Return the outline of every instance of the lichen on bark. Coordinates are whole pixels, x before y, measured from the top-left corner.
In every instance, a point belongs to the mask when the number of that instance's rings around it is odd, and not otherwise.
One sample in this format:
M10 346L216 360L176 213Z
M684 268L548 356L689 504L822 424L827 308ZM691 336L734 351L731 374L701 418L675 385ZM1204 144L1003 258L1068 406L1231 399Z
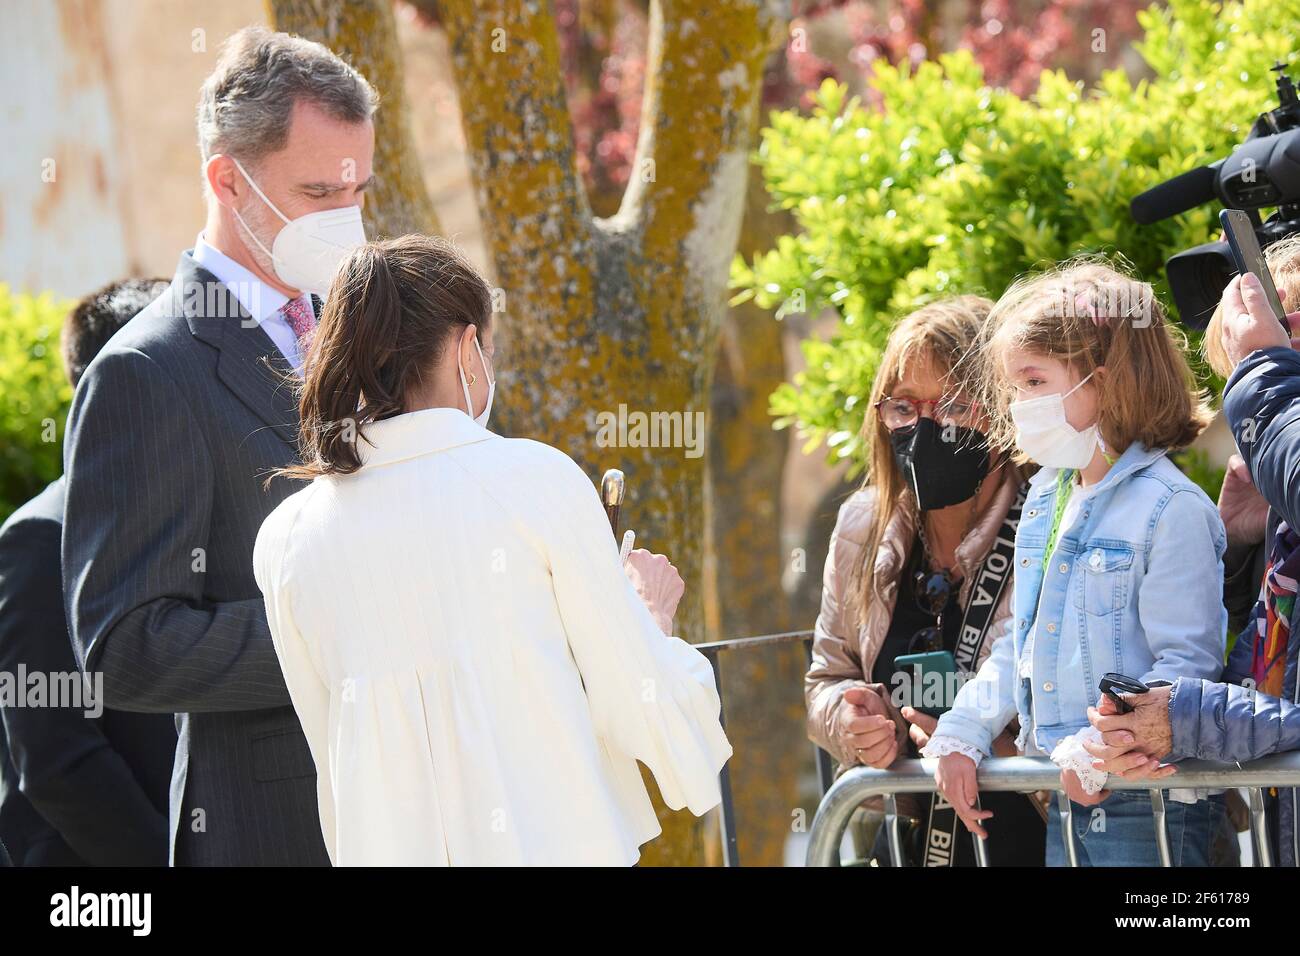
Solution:
M596 416L626 406L630 410L707 415L714 357L725 306L727 267L736 244L744 204L746 169L765 59L786 13L780 6L755 0L721 0L707 4L665 1L652 3L646 93L633 178L617 214L605 220L592 217L576 169L555 26L547 3L525 0L448 0L439 6L451 46L482 222L506 305L501 321L511 362L501 373L504 424L510 431L548 442L566 451L595 478L607 467L620 467L627 473L629 494L624 513L646 547L669 553L689 584L677 628L687 639L701 640L705 520L705 457L689 457L684 448L600 447ZM671 815L660 808L666 833L645 851L647 863L705 862L705 833L687 814Z

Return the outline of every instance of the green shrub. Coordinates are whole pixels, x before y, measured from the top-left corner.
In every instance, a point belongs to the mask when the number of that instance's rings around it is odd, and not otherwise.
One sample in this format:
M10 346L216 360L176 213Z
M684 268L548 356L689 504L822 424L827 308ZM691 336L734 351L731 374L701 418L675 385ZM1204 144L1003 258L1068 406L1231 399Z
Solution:
M1226 467L1215 464L1205 450L1197 448L1188 448L1173 456L1175 462L1187 477L1197 484L1213 501L1217 501L1221 490L1226 471Z
M61 364L59 345L60 325L70 306L45 293L38 297L12 292L7 285L0 283L0 521L61 473L61 439L71 395Z
M914 69L880 63L871 84L880 108L848 99L844 88L829 81L819 90L812 113L775 112L756 154L775 204L792 211L801 230L747 264L738 258L733 265L733 287L778 315L834 306L841 320L829 340L802 343L808 369L773 394L771 405L779 427L797 423L810 449L825 441L833 457L862 465L859 433L880 350L896 318L932 299L970 291L997 297L1017 275L1087 251L1120 255L1154 286L1173 314L1162 265L1170 254L1216 236L1217 208L1208 205L1157 225L1138 226L1127 211L1132 196L1176 174L1223 157L1244 139L1257 113L1277 105L1271 67L1277 59L1292 63L1300 0L1245 0L1220 4L1203 0L1173 0L1139 15L1146 39L1137 46L1155 78L1134 83L1121 71L1108 72L1093 89L1047 70L1032 99L984 86L980 69L967 52L950 53Z

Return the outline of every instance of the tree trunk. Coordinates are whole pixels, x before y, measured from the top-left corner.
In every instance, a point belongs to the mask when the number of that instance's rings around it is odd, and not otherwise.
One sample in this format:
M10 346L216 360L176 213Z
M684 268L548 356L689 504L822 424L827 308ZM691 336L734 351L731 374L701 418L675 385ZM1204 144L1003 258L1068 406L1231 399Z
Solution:
M781 539L780 500L789 433L773 430L768 398L785 377L781 322L749 302L729 310L723 326L712 403L710 438L710 601L707 610L711 638L726 639L810 627L812 622L793 622L781 581L789 559ZM804 733L802 678L807 663L801 644L743 650L720 655L730 737L736 752L730 764L737 816L739 856L746 865L780 866L791 829L791 815L798 802L797 786L800 769L808 765L810 752ZM748 261L792 228L788 214L771 212L760 168L751 164L740 250Z
M376 145L374 164L376 183L367 192L363 215L370 238L394 237L413 232L439 233L437 217L422 176L422 170L410 129L401 55L390 0L267 0L268 16L274 28L322 43L351 63L378 91L381 105L375 117Z
M702 637L705 472L703 455L713 362L725 306L727 277L744 207L747 159L766 55L783 21L763 0L721 0L705 5L667 0L652 4L646 97L633 179L616 216L595 219L577 177L556 32L548 5L526 0L450 0L440 4L460 90L462 118L486 237L500 284L509 359L501 374L504 426L514 433L545 441L567 452L593 476L614 465L627 472L629 496L623 511L642 545L669 553L689 584L676 627L688 640ZM660 809L665 832L642 856L647 863L698 863L705 859L703 830L689 815ZM661 413L677 426L670 447L647 447L652 436L608 427L622 413Z

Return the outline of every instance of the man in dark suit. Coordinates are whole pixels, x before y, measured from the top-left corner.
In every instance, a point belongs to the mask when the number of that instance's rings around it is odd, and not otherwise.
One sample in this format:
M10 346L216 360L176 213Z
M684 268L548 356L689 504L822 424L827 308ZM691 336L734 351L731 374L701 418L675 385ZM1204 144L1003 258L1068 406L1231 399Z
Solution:
M176 865L328 865L318 817L314 764L282 677L252 569L252 547L263 519L298 486L268 474L295 460L298 419L292 382L316 319L311 294L323 295L337 260L363 240L359 208L371 176L376 95L363 78L322 45L251 27L230 38L200 96L198 127L208 218L193 248L182 254L171 288L120 333L90 366L74 398L65 451L68 481L63 553L67 605L75 649L87 673L102 672L107 706L178 714L179 737L171 789L172 862Z
M0 706L0 839L20 866L57 865L163 866L167 859L167 799L176 738L172 717L161 714L136 714L100 708L98 702L83 699L80 706L48 700L41 706ZM64 482L62 477L13 513L0 529L0 673L41 675L51 689L78 671L66 626L60 568L60 543L64 504ZM88 363L116 331L167 288L167 280L130 280L113 284L83 299L70 313L63 328L63 360L68 379L75 387Z

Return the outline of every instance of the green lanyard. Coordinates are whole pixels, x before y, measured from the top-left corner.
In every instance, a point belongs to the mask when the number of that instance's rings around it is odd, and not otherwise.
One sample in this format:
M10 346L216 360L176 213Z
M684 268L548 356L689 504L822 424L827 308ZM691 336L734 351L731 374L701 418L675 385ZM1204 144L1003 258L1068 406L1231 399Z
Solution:
M1059 535L1064 514L1072 493L1072 489L1068 487L1072 482L1075 473L1073 469L1063 469L1058 473L1056 493L1054 503L1052 523L1042 564L1042 571L1045 576L1053 552Z

